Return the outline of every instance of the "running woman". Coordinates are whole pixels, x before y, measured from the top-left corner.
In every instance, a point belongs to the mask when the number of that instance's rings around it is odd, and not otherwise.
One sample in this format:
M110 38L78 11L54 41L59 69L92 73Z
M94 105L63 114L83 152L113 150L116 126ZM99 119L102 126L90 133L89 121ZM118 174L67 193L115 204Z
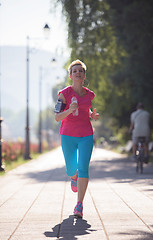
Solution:
M55 107L55 118L57 122L62 120L60 130L61 138L61 142L62 150L64 155L66 166L66 170L67 174L71 179L71 188L73 192L77 192L77 203L74 209L74 215L81 218L83 217L83 202L85 194L87 189L89 178L89 165L91 157L93 146L93 131L91 123L90 118L94 119L96 121L99 117L99 113L96 113L96 107L92 113L91 109L92 101L95 96L94 92L83 86L84 80L86 76L86 66L83 62L79 60L74 60L70 65L68 69L69 75L72 81L72 85L69 86L60 91L58 97L58 101Z

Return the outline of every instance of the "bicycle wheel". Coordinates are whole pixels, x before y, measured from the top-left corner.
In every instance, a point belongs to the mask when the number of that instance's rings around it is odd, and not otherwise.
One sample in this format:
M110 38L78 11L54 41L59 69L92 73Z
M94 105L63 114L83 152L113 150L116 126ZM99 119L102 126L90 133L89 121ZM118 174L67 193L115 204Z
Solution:
M143 158L141 156L140 165L140 171L142 175L143 172Z
M140 156L140 169L141 175L143 172L143 167L144 157L144 153L143 149L141 149Z
M136 159L136 171L138 174L139 170L139 156L137 156Z

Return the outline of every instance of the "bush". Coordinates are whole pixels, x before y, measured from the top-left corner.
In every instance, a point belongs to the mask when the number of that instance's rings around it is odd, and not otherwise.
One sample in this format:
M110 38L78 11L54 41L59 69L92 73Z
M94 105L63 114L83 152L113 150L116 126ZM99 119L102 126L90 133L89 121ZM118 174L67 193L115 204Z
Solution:
M2 160L3 162L10 161L16 161L19 157L24 155L25 151L25 146L24 142L20 142L20 141L18 142L3 142L2 147ZM31 153L37 153L38 151L38 144L32 143L31 142L30 147ZM42 143L42 151L44 150L44 146Z

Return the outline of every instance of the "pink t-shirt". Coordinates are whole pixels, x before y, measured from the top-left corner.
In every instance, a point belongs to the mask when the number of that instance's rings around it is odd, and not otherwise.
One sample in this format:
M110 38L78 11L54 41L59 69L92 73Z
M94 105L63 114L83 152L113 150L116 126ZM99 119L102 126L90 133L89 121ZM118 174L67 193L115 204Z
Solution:
M87 94L81 97L76 93L74 91L72 87L73 86L70 86L63 89L63 90L58 93L60 94L61 92L64 96L66 101L66 106L65 110L67 110L68 109L70 104L71 104L71 100L74 95L77 99L78 105L78 112L79 112L78 116L73 116L73 114L72 113L62 120L60 131L60 134L69 136L78 137L83 137L93 135L93 131L89 116L89 111L91 107L92 103L92 101L95 96L94 92L88 89L89 88L83 88L86 90Z

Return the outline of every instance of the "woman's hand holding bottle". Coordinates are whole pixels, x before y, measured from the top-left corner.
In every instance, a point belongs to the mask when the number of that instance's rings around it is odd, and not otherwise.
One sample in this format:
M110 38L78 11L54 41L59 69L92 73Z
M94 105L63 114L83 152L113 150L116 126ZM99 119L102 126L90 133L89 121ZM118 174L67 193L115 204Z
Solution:
M71 112L73 115L74 116L78 116L78 107L77 98L76 97L72 97L70 107L69 108Z

